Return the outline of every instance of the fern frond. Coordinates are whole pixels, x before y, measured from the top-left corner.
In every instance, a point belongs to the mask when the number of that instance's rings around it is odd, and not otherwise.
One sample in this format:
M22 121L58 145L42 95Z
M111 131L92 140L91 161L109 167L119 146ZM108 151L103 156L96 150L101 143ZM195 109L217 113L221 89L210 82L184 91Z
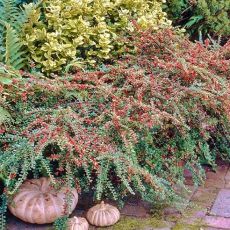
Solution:
M20 35L23 29L24 24L29 21L34 14L35 9L41 4L42 0L39 1L35 4L32 3L23 5L23 7L19 8L17 6L17 2L14 0L0 0L0 61L4 63L9 66L11 66L15 69L22 69L25 65L25 57L26 51L23 51L22 48L23 44L21 40Z
M20 15L20 13L16 5L16 4L15 0L0 0L0 20L4 21L8 23L12 26L14 27L17 20Z
M5 26L6 30L5 31L5 54L3 55L4 63L6 63L6 65L11 66L15 69L21 69L25 64L25 60L27 60L23 57L25 53L22 49L23 44L21 42L17 32L10 24L3 21L0 21L1 24Z

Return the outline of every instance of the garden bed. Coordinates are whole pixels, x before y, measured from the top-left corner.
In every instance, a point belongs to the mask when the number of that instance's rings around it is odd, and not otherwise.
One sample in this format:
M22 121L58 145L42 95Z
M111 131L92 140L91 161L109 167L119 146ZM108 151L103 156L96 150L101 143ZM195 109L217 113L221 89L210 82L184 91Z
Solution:
M160 1L128 0L47 0L33 1L9 0L0 0L0 178L2 185L0 193L0 228L4 229L6 225L5 217L8 209L17 217L29 223L45 224L52 223L55 230L63 230L71 226L80 225L87 229L88 223L85 218L68 218L72 215L80 215L90 208L86 215L88 222L96 226L109 226L114 225L114 229L125 228L173 228L180 228L187 224L195 224L194 228L207 225L228 228L229 224L228 208L220 206L229 191L229 177L228 172L230 157L230 43L228 39L229 5L224 1L217 4L211 0L183 1L184 4ZM30 227L10 216L8 226L26 229ZM173 25L184 24L186 28L174 28L163 9L167 11L170 18L174 20ZM198 208L193 208L191 200L198 201ZM120 206L122 220L115 226L120 217L120 211L114 206ZM191 189L192 193L185 193L187 186ZM165 219L168 213L173 215L171 219ZM218 193L217 199L212 209L211 207ZM103 200L114 205L104 204ZM186 223L181 221L185 217Z

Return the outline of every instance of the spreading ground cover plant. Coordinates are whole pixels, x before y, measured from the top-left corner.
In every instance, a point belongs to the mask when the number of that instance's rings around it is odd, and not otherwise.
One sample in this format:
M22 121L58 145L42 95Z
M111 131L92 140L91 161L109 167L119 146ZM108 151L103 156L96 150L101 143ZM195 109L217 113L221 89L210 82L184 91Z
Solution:
M204 175L201 162L215 166L215 156L221 156L226 160L230 158L229 127L230 114L229 59L230 43L217 50L210 49L207 40L205 45L192 43L186 38L180 37L169 30L154 34L147 32L133 38L136 42L138 49L136 56L128 56L118 61L113 65L102 65L98 70L84 71L79 71L75 74L49 79L40 75L33 75L22 72L22 79L13 79L12 83L2 84L1 89L2 98L1 106L10 113L12 122L6 121L1 126L1 140L0 171L5 181L6 187L5 191L7 195L13 194L24 180L29 177L49 176L55 184L65 183L69 186L74 186L83 191L91 190L95 192L95 199L101 200L103 196L119 200L129 194L140 193L144 199L152 202L159 199L170 200L176 197L173 189L175 184L183 184L184 179L183 172L185 168L192 172L195 183L200 183Z
M229 36L230 32L230 21L229 17L230 5L229 1L223 0L225 1L209 0L170 0L165 3L165 9L168 14L169 18L173 20L174 25L181 25L188 29L188 32L194 36L197 39L200 31L206 38L208 33L212 36L219 36L217 35Z

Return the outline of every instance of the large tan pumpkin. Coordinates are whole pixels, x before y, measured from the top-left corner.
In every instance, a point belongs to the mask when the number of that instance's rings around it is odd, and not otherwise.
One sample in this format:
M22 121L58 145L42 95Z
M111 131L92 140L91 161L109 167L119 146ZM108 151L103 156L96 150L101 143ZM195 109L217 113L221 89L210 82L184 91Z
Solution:
M119 210L115 207L109 204L105 204L102 200L102 202L89 209L86 216L89 223L95 226L101 227L110 226L116 223L120 218L120 214Z
M70 195L71 199L71 206L69 207L71 212L74 210L78 201L78 195L76 189L69 189L65 187L58 190L54 189L51 185L50 179L45 177L41 177L43 178L27 180L21 185L17 194L13 197L13 201L9 204L9 210L17 217L26 222L39 224L52 223L58 218L66 214L66 201Z

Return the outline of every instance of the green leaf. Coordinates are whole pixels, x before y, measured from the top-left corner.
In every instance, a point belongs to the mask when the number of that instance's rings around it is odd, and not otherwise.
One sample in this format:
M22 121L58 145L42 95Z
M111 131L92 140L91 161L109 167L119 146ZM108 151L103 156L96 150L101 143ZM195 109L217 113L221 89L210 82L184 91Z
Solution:
M4 108L1 106L0 107L0 125L6 122L9 122L11 120L11 116L9 112Z
M197 23L204 18L202 15L197 15L199 16L192 16L189 21L185 24L185 28L186 26L188 28Z
M10 79L6 77L0 76L0 83L7 85L12 83L12 79Z

